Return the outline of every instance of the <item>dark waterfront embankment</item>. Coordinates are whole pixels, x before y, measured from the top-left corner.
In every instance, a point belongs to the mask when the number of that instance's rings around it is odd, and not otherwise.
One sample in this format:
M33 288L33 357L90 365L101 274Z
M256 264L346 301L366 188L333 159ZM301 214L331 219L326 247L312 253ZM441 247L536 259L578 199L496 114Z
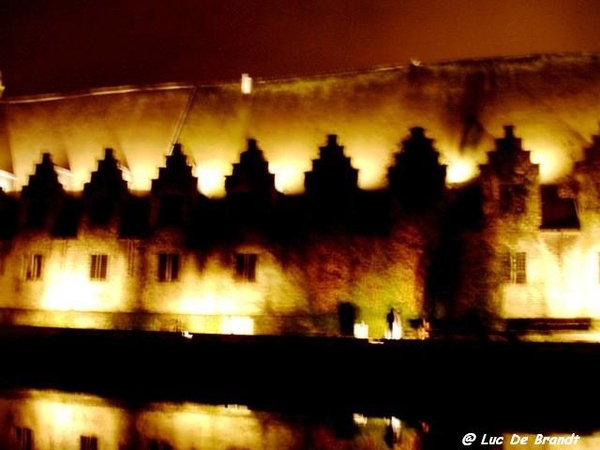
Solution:
M426 420L493 423L507 427L515 426L564 428L598 425L587 410L600 400L597 386L600 345L589 343L548 343L435 339L425 340L373 341L349 338L273 336L195 335L189 339L177 333L9 328L0 331L0 350L2 357L1 387L25 387L96 393L108 397L148 400L173 400L244 404L264 409L321 411L348 410Z

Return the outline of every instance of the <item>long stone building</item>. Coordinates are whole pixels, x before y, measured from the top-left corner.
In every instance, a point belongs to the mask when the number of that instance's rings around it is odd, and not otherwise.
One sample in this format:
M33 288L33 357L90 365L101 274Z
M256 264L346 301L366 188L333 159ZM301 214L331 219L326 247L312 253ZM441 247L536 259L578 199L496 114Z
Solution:
M354 334L383 337L389 308L398 310L405 330L420 317L484 329L512 319L595 319L600 317L600 218L598 110L600 103L600 54L536 56L385 68L364 72L285 80L257 80L208 86L185 84L126 87L30 97L5 97L0 100L0 320L3 324L110 329L186 330L195 333Z

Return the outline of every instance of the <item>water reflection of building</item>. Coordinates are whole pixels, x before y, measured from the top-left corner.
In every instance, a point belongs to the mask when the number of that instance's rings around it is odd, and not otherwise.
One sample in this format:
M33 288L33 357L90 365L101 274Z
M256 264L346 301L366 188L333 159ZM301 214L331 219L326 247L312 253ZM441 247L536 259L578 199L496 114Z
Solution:
M0 392L0 448L12 450L80 450L103 449L158 450L203 448L216 449L244 448L250 450L277 449L285 450L306 449L349 449L435 450L441 448L451 448L475 431L474 447L512 448L516 445L525 449L557 446L560 441L567 443L563 446L576 450L598 448L600 433L597 429L578 425L576 421L568 421L569 428L555 422L553 426L540 426L537 419L531 419L536 427L526 421L520 426L506 425L503 420L479 421L475 427L462 422L454 423L450 420L428 422L420 420L406 420L401 417L354 412L343 409L309 411L252 409L242 405L208 404L180 401L155 401L136 399L109 399L94 395L49 390L13 389Z
M16 390L4 392L0 399L0 447L8 449L29 450L46 450L59 448L63 450L116 449L184 449L199 448L222 449L233 448L256 449L298 449L393 448L397 450L421 450L419 431L396 418L370 417L349 414L315 415L294 412L256 411L240 405L215 405L161 402L148 403L107 400L93 395L73 394L55 391Z
M585 98L594 98L595 85L585 83L595 60L585 57L541 57L528 60L475 62L283 82L256 83L246 96L232 86L194 87L180 85L10 100L0 103L1 211L0 283L2 323L66 327L180 330L215 333L257 333L352 334L357 323L362 336L384 336L386 312L394 306L408 328L410 318L450 319L471 331L496 323L495 319L551 319L566 326L584 327L600 316L596 299L600 292L597 163L600 141L571 137L591 135L589 123L597 121ZM570 127L568 149L551 152L567 139L556 123L561 118L514 98L515 91L552 102L552 93L544 87L547 75L565 72L574 78L572 91L579 128ZM465 154L453 154L451 143L458 133L462 152L472 152L475 169L469 182L454 183L455 175L465 161ZM567 153L582 154L560 178L546 181ZM466 114L464 120L438 109L437 97L445 92L449 110ZM408 132L399 145L386 146L404 135L389 123L406 123ZM506 118L511 118L531 146L527 151ZM335 130L340 135L306 132L302 127ZM458 79L463 83L458 93L448 87ZM486 100L498 113L482 113ZM515 85L507 70L523 75ZM403 99L391 102L394 92L405 92ZM115 144L116 149L96 150L105 143ZM270 145L278 145L284 150L270 154Z

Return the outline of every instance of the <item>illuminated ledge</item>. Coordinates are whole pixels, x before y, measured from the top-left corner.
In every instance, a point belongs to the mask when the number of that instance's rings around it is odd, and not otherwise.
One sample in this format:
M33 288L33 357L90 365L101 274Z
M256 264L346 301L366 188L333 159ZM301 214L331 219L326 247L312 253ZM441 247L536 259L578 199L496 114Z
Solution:
M192 83L182 83L175 82L171 83L150 84L140 85L128 85L113 87L98 88L69 92L62 92L44 94L40 94L28 96L21 96L3 99L0 103L13 104L33 103L83 97L133 93L153 91L182 90L188 90L197 86Z
M416 68L422 68L445 71L454 68L459 69L469 66L504 65L542 63L600 61L600 52L574 52L570 53L555 53L518 55L462 59L423 63L412 60L407 64L399 64L381 65L367 68L316 74L301 74L284 77L267 77L253 78L253 84L274 84L301 81L317 81L332 78L345 78L384 72L405 71ZM68 92L61 92L1 98L0 103L13 104L52 101L68 98L84 97L152 91L159 91L197 88L198 89L220 86L235 86L239 85L239 80L231 80L211 83L170 82L95 88Z

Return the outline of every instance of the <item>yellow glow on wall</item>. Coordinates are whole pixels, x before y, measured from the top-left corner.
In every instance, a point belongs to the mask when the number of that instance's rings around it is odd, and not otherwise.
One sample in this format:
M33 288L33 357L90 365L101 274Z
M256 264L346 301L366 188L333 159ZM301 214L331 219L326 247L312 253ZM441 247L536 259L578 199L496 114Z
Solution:
M388 161L378 158L377 155L383 155L387 153L385 148L377 148L370 145L370 149L352 156L351 162L353 167L359 170L358 175L358 184L361 189L370 190L379 188L387 184L386 180L388 165Z
M251 317L243 316L228 316L223 318L221 329L221 334L251 335L254 334L254 321Z
M205 195L211 197L223 197L225 193L224 183L225 185L225 176L231 172L231 165L230 165L223 161L209 161L204 163L196 168L196 174L198 178L198 183L200 192Z
M369 337L369 326L363 321L364 322L355 323L354 326L354 337L364 339L368 339Z
M41 307L46 310L67 311L71 310L78 311L118 311L123 309L121 302L124 287L122 282L96 281L91 281L87 272L87 267L82 267L80 271L74 270L70 271L59 267L47 267L47 273L43 276L44 288L41 301Z
M584 317L600 318L600 306L597 300L600 296L600 261L599 257L600 245L591 245L587 248L579 232L553 232L549 231L542 234L540 243L535 241L521 244L518 249L527 253L527 284L503 284L502 289L502 315L506 317L554 317L561 318Z
M127 167L120 165L119 164L119 169L120 169L122 173L122 177L124 181L131 185L133 182L133 178L132 173Z
M546 281L550 286L547 305L549 315L556 317L598 317L600 313L600 306L596 300L600 294L600 288L598 256L597 252L580 252L572 251L562 255L562 260L554 263L558 269L546 276Z
M557 145L557 143L549 140L532 139L528 141L528 146L531 150L531 163L539 164L540 174L540 181L543 183L550 183L555 181L569 172L572 166L571 156L562 148Z
M298 194L304 192L304 172L300 163L290 161L283 162L270 164L270 172L275 174L275 187L277 191L287 194Z
M217 315L258 314L264 309L264 295L261 289L260 282L252 283L236 283L231 272L215 266L206 269L201 280L196 283L189 283L182 286L179 298L172 304L173 312L184 314Z
M73 173L69 170L61 167L55 166L55 170L58 176L58 180L63 186L65 190L70 191L77 190L81 190L83 184L81 184L81 180L76 180Z
M42 302L42 308L49 310L68 310L79 309L85 305L89 309L93 304L89 283L80 277L69 274L61 274L46 281L46 287Z
M473 161L469 159L464 158L456 160L450 162L447 167L447 182L452 183L461 183L473 178L477 173L476 165Z
M214 315L227 314L232 314L242 311L248 311L250 304L255 302L245 300L249 298L241 292L237 292L233 290L229 292L218 293L210 292L203 292L202 295L195 295L184 296L182 300L177 304L176 309L178 313L189 314ZM256 302L259 296L257 292L253 296ZM250 308L256 311L257 308Z
M16 183L16 176L6 171L0 169L0 188L5 192L12 192L17 190Z

